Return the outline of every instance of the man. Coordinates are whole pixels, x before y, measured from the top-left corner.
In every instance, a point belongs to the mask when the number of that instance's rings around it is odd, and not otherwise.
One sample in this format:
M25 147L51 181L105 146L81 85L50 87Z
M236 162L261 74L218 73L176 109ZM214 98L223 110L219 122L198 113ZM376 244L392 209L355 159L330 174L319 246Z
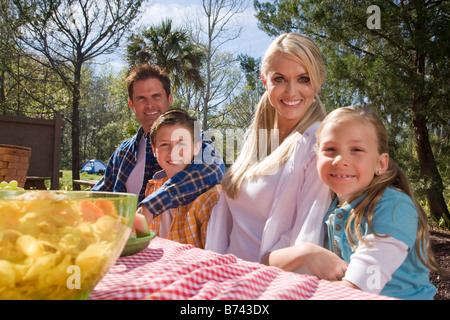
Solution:
M203 154L213 157L205 161L190 164L185 170L178 173L171 178L159 189L144 199L145 187L148 180L152 179L153 175L161 169L152 151L149 135L150 129L159 115L169 110L173 101L169 76L159 68L148 64L135 66L130 72L127 78L128 102L141 126L134 137L126 140L120 145L110 158L104 177L91 190L96 191L106 191L134 193L138 195L140 209L146 216L149 223L155 217L166 210L190 203L201 194L218 183L222 179L224 172L223 162L215 155L211 145L203 143Z

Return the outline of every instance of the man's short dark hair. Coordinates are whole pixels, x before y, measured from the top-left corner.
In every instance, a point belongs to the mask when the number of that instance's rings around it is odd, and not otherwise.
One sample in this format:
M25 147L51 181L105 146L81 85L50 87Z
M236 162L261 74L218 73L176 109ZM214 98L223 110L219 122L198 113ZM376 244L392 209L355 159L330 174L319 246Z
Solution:
M170 79L168 75L164 70L157 66L149 64L142 64L134 67L130 70L126 81L129 99L133 100L132 99L133 95L133 87L135 82L143 80L153 79L157 79L161 82L164 89L166 93L167 97L169 97L171 90L171 84Z

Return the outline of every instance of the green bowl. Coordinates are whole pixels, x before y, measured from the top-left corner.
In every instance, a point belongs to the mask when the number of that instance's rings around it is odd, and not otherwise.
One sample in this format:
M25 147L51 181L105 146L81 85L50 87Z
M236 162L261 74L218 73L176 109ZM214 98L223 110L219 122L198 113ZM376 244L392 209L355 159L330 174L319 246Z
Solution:
M122 257L132 255L139 252L148 247L148 246L151 241L156 235L157 234L151 231L150 235L142 237L136 238L132 238L128 239L124 249L123 250L121 255Z
M70 191L23 191L0 191L0 298L9 300L86 299L97 284L115 263L125 247L133 225L137 204L137 195L122 193Z

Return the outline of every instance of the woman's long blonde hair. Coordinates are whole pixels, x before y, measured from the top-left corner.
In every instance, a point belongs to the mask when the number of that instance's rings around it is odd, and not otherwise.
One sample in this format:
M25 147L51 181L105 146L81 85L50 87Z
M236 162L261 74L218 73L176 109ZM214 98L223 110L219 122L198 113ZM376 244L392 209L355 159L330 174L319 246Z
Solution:
M317 95L320 91L322 81L326 73L324 63L319 49L312 39L297 33L287 33L279 36L272 42L266 52L261 65L261 73L266 76L270 69L273 59L279 55L284 54L300 60L304 65L309 75L312 86L316 94L314 101L306 113L286 139L278 147L278 124L277 111L270 103L267 90L263 95L259 103L252 123L246 134L246 139L240 154L236 161L226 173L222 182L223 188L231 198L236 198L243 182L249 179L272 173L280 166L285 163L295 148L295 143L308 127L324 118L326 114L325 110Z
M355 237L361 242L365 243L359 227L361 225L363 218L366 218L368 226L371 232L376 235L372 227L374 208L386 189L390 187L400 191L408 195L412 200L418 212L419 219L418 223L416 241L416 251L421 262L431 270L438 271L442 273L447 273L437 263L434 258L431 249L429 241L429 231L427 217L425 212L418 202L415 196L407 177L394 161L390 158L386 172L380 175L375 175L369 185L348 201L350 202L358 198L364 194L366 195L351 211L346 223L345 230L348 239L352 247L356 248ZM317 145L320 145L320 133L323 127L326 123L352 120L365 123L374 127L377 136L378 148L378 154L388 153L388 133L383 123L374 111L369 109L356 106L349 106L336 109L329 113L322 122L316 133L317 137ZM388 237L389 235L382 236L377 234L380 237Z

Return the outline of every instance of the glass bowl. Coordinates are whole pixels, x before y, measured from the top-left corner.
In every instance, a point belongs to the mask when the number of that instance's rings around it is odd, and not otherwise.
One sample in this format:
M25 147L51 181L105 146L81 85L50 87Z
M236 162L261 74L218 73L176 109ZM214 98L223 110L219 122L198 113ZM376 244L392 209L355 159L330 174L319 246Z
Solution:
M23 191L0 191L0 299L38 300L57 299L55 300L87 299L94 288L120 256L130 234L137 205L137 195L122 193L70 191Z

